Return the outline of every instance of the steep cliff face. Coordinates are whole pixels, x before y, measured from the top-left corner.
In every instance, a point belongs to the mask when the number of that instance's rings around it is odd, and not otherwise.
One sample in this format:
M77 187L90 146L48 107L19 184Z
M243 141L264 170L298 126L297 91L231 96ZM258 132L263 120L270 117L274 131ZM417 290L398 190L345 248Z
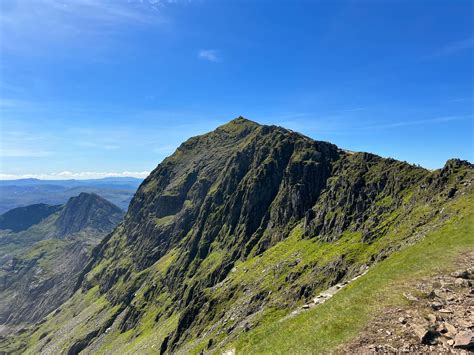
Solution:
M439 211L446 205L458 206L462 198L472 198L473 165L457 160L449 161L444 169L434 172L391 159L384 159L371 154L346 152L329 143L315 141L297 133L276 126L262 126L239 117L210 133L188 140L158 166L142 184L132 201L124 222L94 249L93 256L82 275L80 288L58 313L37 329L27 345L33 351L67 351L71 352L104 350L117 351L171 352L205 348L214 349L254 327L269 317L273 319L312 297L317 292L342 280L355 276L360 270L408 244L423 238L426 231L437 227L452 217Z
M86 263L90 254L90 246L78 240L71 241L49 239L36 243L22 254L8 260L0 271L1 278L0 283L0 324L9 326L28 325L40 320L70 297L76 284L78 275Z
M62 209L60 214L55 224L58 237L63 237L89 229L100 232L107 232L114 228L123 217L123 211L119 208L103 198L95 194L85 193L81 193L76 197L71 197Z
M209 253L211 244L215 242L223 245L237 259L256 252L257 243L265 231L291 228L288 223L298 221L307 209L313 205L330 174L331 162L337 159L339 151L334 145L322 142L315 142L301 135L276 127L261 126L243 119L237 119L209 134L192 139L180 146L175 154L163 162L144 182L131 203L124 230L128 243L136 246L131 257L140 270L148 267L179 243L184 243L176 273L190 272L188 266L194 260L204 260Z
M9 326L28 325L40 320L46 315L64 302L73 292L79 275L88 260L92 248L108 233L116 226L123 216L123 212L116 206L96 195L82 193L77 197L73 197L63 206L58 206L57 211L25 231L18 233L11 233L0 238L0 251L2 256L0 260L0 324ZM25 210L32 209L25 206Z

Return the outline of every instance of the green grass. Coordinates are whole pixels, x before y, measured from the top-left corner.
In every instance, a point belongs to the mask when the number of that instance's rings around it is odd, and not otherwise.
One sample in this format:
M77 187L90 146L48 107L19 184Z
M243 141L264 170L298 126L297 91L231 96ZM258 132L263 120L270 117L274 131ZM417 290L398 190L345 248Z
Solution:
M114 235L109 240L101 261L87 275L87 286L96 285L115 277L114 271L118 269L121 275L107 294L100 294L97 286L84 293L78 292L61 307L62 311L39 327L29 341L24 337L18 340L26 342L32 354L46 341L39 338L45 333L57 349L66 350L75 342L113 317L123 295L134 294L129 308L139 311L140 315L132 330L120 332L121 319L96 341L90 351L106 353L155 353L164 338L176 329L180 316L180 309L175 300L186 299L190 294L190 289L204 292L210 306L198 314L194 323L183 337L178 352L191 353L207 348L210 339L223 350L234 347L241 353L316 353L327 352L356 336L363 326L384 307L405 302L401 295L414 279L440 271L440 266L449 269L459 252L473 249L471 217L474 206L471 196L463 195L449 200L439 196L428 204L414 186L393 197L379 193L372 208L374 218L364 225L374 234L368 238L363 228L355 228L354 223L330 238L304 235L301 221L291 221L285 230L285 237L260 255L250 254L249 258L237 261L232 270L218 285L204 289L210 278L226 262L229 251L228 244L238 235L231 235L226 224L222 225L220 236L213 241L205 258L197 258L187 267L185 276L177 278L174 273L188 251L184 247L196 230L191 228L183 240L154 264L142 270L135 266L136 260L123 225L118 227ZM370 264L381 255L386 255L405 247L377 265L364 277L351 284L327 303L293 318L279 322L290 312L338 280L341 275L338 270L348 271L344 277L350 278L362 265ZM347 210L335 204L326 215L326 221L343 218ZM165 283L167 277L176 277L176 288L182 290L180 282L190 286L181 296ZM252 330L245 334L240 326L230 330L248 315ZM391 164L379 164L374 167L373 178L392 168ZM223 206L214 206L207 222L217 221ZM250 179L261 178L260 170L256 168L256 174L242 178L242 183L251 186ZM165 225L170 222L173 215L153 220L158 224ZM444 222L441 205L447 218L458 216L440 229ZM407 196L414 201L402 206L398 203ZM253 297L257 295L266 295L260 306ZM420 240L428 228L437 231ZM210 190L224 182L219 177ZM292 158L306 160L305 153ZM415 174L426 175L426 171L420 169ZM183 205L191 207L192 201L186 200ZM254 301L258 308L246 307ZM187 174L178 180L180 185ZM229 127L229 135L236 127ZM301 290L309 290L303 297ZM261 164L272 164L271 159ZM409 248L410 243L421 243ZM286 234L292 228L290 235Z
M230 282L236 284L242 284L257 283L263 288L269 290L276 291L279 285L284 284L285 278L291 270L294 272L309 270L308 266L314 267L315 262L318 266L326 265L344 253L349 257L353 255L355 256L363 252L366 245L360 241L360 233L344 233L339 240L333 243L319 241L316 239L303 239L303 230L300 223L291 233L289 237L268 250L260 256L251 258L245 261L236 264L236 270L233 274L229 276ZM297 260L300 262L295 266L291 267L287 265Z
M355 337L366 323L385 307L406 303L402 295L403 291L409 288L413 281L420 278L451 270L455 265L456 257L463 252L474 251L474 215L469 212L470 203L464 211L468 213L453 220L438 230L431 233L420 242L392 255L372 268L369 273L349 285L324 304L290 319L281 322L269 321L240 337L235 344L226 346L225 349L236 347L239 354L271 353L275 354L298 353L324 353Z
M156 225L163 225L170 224L173 220L175 217L175 215L170 215L160 218L155 218L154 220Z

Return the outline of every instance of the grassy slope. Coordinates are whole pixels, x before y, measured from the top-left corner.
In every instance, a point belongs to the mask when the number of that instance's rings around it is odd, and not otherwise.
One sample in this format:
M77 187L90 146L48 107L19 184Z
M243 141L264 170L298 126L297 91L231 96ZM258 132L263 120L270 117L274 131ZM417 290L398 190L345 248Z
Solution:
M461 253L474 250L474 204L467 200L457 217L416 244L392 255L372 268L369 273L352 283L323 305L281 322L276 322L272 319L262 323L259 327L240 337L234 344L225 346L222 350L236 347L239 353L318 353L328 351L356 336L362 327L384 307L406 302L402 294L415 279L451 270L455 267L456 257Z
M314 239L302 238L301 229L297 227L290 236L259 256L238 262L234 272L230 273L220 287L215 287L204 290L214 302L214 307L226 313L215 318L203 333L192 332L181 351L195 353L204 348L210 339L223 350L235 346L241 352L294 352L297 348L304 352L319 352L330 349L354 336L377 311L379 307L403 301L399 287L415 277L437 271L432 267L449 266L459 251L472 247L472 223L468 224L474 209L473 195L471 191L452 199L420 204L407 215L403 214L403 206L392 213L384 215L377 228L387 228L387 233L372 243L363 243L359 234L346 232L337 241L329 243ZM114 326L89 350L99 353L155 353L164 338L176 325L179 314L163 314L159 320L154 320L159 311L169 309L172 301L171 296L164 292L150 302L143 302L143 294L153 282L166 276L169 265L175 261L176 253L172 250L155 264L139 273L132 273L131 282L142 285L136 293L132 304L136 307L145 309L145 315L133 330L122 332ZM116 311L106 299L94 288L85 295L79 292L61 307L63 311L55 317L51 316L33 334L11 340L10 349L14 349L21 341L27 346L30 353L37 353L49 340L56 350L66 350L76 341L81 339L98 324L106 324ZM324 274L324 268L343 256L357 267L366 263L381 252L413 242L412 236L421 237L428 230L434 231L417 247L408 248L380 263L367 275L339 293L334 299L324 305L287 321L276 322L305 300L292 305L287 303L288 293L303 285L316 279L321 279L320 290L326 286L328 276ZM272 292L264 312L256 312L255 323L249 333L243 333L239 327L230 334L226 331L232 321L230 315L249 299L244 289L247 285L251 291ZM218 265L225 252L216 247L192 277L203 277ZM294 271L303 272L296 283L291 284L283 280ZM93 279L100 269L110 267L106 261L95 267L86 278ZM439 226L446 222L441 211L443 208L445 216L456 216L437 232ZM121 265L126 266L132 261L125 254L121 256ZM124 283L120 279L113 292L122 292ZM302 259L294 268L288 265L296 259ZM405 258L402 267L396 266L398 258ZM224 317L231 320L226 325L221 322ZM429 229L417 228L428 222ZM403 198L408 200L411 195L410 189ZM391 203L382 198L378 203L387 204ZM388 223L398 217L401 223ZM426 249L428 241L435 244ZM418 271L411 275L411 269ZM232 346L226 342L235 342Z
M439 213L432 231L423 241L394 254L371 269L368 274L348 286L327 303L286 321L277 322L293 309L277 309L270 307L258 316L258 325L248 333L239 333L237 338L213 332L203 337L196 336L181 352L196 353L205 347L210 338L220 345L220 350L236 347L240 353L283 353L299 351L303 353L327 351L352 338L381 307L403 302L402 291L410 281L419 277L450 268L459 252L474 249L474 200L471 194L466 194L446 205L445 214L454 217L443 223ZM261 289L273 292L275 305L281 294L278 288L289 271L285 266L286 262L294 260L296 252L301 261L294 270L316 261L321 268L340 254L342 249L347 257L360 262L366 261L374 252L394 243L394 239L405 239L413 224L409 219L401 227L395 229L385 237L373 244L361 243L354 233L334 243L324 243L301 238L301 230L297 227L290 237L268 250L260 257L251 258L236 265L236 271L228 275L228 286L240 284L250 285L259 284ZM97 297L92 289L85 297L86 301L80 301L81 295L77 294L61 308L69 310L60 314L60 319L51 316L30 339L22 339L33 354L42 347L38 342L44 333L51 336L62 350L66 349L73 343L69 333L58 328L73 330L76 339L88 333L85 328L78 332L77 324L86 320L104 322L113 313L104 297ZM94 350L100 353L120 352L125 353L154 353L168 333L176 326L177 314L155 324L154 317L158 309L169 306L169 295L163 293L154 305L147 305L147 314L135 329L122 333L113 327ZM239 292L230 298L219 289L208 290L216 299L224 303L215 305L231 311L235 304L241 302L243 295ZM148 270L150 274L164 275L175 256L173 250ZM275 266L283 262L282 274L274 274ZM308 279L316 275L307 272L301 278ZM143 297L140 289L135 298L137 302ZM87 277L92 277L97 270L93 270ZM236 343L225 345L229 340ZM436 229L442 222L444 227Z

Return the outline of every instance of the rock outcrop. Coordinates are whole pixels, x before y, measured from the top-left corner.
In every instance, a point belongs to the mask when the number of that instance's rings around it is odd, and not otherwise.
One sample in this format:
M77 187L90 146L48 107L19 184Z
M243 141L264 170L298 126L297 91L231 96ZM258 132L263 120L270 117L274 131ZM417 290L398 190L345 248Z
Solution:
M123 217L123 211L119 208L103 198L95 194L81 193L76 197L71 197L63 207L59 216L55 223L58 238L59 237L65 237L83 231L90 229L102 233L110 231L120 222Z

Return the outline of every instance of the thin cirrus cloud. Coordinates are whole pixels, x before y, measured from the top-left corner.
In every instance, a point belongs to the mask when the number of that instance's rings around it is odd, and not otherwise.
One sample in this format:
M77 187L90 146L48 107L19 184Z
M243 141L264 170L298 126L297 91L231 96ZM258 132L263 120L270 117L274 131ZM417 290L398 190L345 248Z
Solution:
M198 53L198 58L204 60L212 62L220 62L221 60L220 56L218 51L214 49L200 49Z
M33 178L47 180L82 179L98 179L110 177L133 177L143 179L149 175L149 171L133 172L129 171L119 172L78 172L64 171L62 172L54 173L34 174L10 174L0 173L0 180L13 180L18 179Z
M93 142L83 141L82 141L77 144L77 145L82 147L89 148L94 148L108 150L115 150L120 148L120 146L115 144L105 144Z
M29 149L20 149L14 148L12 149L0 149L0 157L7 158L18 158L22 157L33 158L38 158L50 156L54 153L50 151L41 150Z
M467 115L463 116L449 116L433 118L429 119L400 121L399 122L385 123L369 125L360 128L367 129L385 129L401 127L429 124L443 123L447 122L463 120L468 119L472 119L472 115Z
M170 2L164 2L136 0L120 1L94 0L79 0L75 1L55 0L40 0L32 1L12 0L0 3L0 35L2 39L0 49L8 51L33 51L37 54L42 47L44 52L48 54L48 48L57 44L64 46L85 44L89 46L95 43L103 43L108 38L114 37L125 26L163 26L169 23L162 10Z
M470 38L469 38L451 43L448 44L441 48L433 54L433 57L446 56L452 55L460 52L474 48L474 37Z

